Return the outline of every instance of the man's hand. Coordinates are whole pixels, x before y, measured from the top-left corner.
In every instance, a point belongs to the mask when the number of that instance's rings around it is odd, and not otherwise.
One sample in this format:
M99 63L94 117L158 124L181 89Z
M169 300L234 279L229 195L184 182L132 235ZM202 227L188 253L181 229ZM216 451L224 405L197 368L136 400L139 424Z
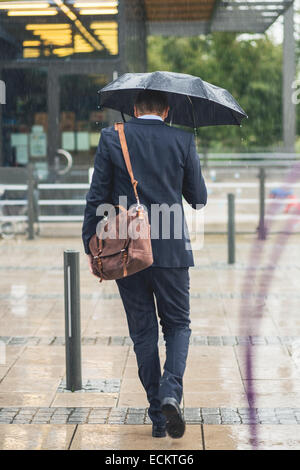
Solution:
M99 277L95 275L93 271L92 263L92 259L93 259L91 254L87 254L88 263L89 269L91 273L92 274L96 277L98 278Z

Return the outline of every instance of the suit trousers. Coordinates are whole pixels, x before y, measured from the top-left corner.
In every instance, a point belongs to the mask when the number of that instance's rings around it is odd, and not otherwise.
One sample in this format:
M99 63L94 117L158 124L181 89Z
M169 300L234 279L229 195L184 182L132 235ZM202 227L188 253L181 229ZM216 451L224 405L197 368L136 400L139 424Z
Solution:
M189 327L190 321L189 288L190 281L188 268L162 268L153 266L127 277L116 280L124 307L126 313L130 336L133 342L137 361L139 378L146 392L149 405L148 415L154 424L165 424L165 418L161 412L161 400L165 397L173 397L180 403L182 398L183 388L183 377L186 365L191 331ZM162 375L158 347L159 333L157 313L159 318L166 347L166 358Z

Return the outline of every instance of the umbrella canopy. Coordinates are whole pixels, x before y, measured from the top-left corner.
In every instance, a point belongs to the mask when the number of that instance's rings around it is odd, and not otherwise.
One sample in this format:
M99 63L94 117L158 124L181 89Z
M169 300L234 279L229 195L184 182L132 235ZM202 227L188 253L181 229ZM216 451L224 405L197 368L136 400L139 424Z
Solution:
M186 74L161 71L150 73L128 73L124 74L97 92L100 94L100 108L108 108L120 111L122 113L130 116L134 116L134 103L139 91L147 89L152 90L167 92L170 109L169 114L165 121L194 128L203 126L222 125L240 125L243 118L248 116L228 91L204 81L201 78Z

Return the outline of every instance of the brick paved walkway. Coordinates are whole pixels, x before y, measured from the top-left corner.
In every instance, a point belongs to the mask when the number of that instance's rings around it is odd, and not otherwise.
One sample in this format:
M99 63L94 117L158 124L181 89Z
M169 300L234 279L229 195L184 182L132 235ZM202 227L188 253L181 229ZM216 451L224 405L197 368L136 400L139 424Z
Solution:
M204 247L196 256L196 266L191 271L191 305L192 333L190 350L184 382L183 410L187 423L187 432L181 440L153 439L147 415L147 400L138 379L135 358L121 303L114 283L98 284L87 271L78 229L78 238L40 239L33 242L22 240L0 240L0 448L43 449L251 449L249 424L257 422L259 448L276 449L283 448L300 449L300 345L299 294L300 265L298 252L299 237L293 235L278 265L273 266L266 255L257 267L258 273L273 272L272 286L264 296L259 295L258 281L254 281L254 289L249 296L243 295L241 287L247 271L248 255L253 239L250 235L238 237L236 266L228 266L226 262L227 250L225 236L206 236ZM81 306L83 390L73 393L65 390L64 314L62 254L65 248L81 250ZM256 393L256 407L254 415L250 415L246 392L247 377L244 351L248 345L254 360L253 383ZM250 306L261 304L262 318L251 323L251 333L245 320L241 322L239 316L241 301ZM164 344L160 339L160 355L164 360Z

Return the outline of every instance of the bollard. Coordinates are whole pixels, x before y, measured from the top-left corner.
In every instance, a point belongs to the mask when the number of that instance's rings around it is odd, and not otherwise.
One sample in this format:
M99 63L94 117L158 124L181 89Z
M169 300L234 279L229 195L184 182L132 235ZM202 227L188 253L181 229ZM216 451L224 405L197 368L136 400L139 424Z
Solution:
M229 194L227 195L228 201L228 264L234 264L235 262L235 195L233 194Z
M72 391L80 390L82 387L81 362L81 342L80 319L80 287L79 264L79 251L67 250L64 253L64 279L65 301L65 340L66 362L66 389Z
M33 240L35 236L34 229L35 214L34 205L34 168L32 163L31 162L28 166L28 175L27 196L27 201L28 233L28 238L29 240Z
M259 218L258 235L258 239L261 240L265 240L266 238L265 217L265 170L264 168L260 168L259 175L259 205L260 203L259 212Z

